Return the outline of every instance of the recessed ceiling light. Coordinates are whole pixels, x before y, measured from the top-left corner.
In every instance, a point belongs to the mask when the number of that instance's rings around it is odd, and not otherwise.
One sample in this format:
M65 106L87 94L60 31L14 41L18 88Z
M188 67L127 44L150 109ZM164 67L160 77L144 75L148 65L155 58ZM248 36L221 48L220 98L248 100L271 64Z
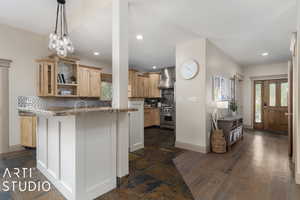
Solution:
M140 34L136 36L136 39L139 40L143 40L143 35L140 35Z
M265 52L261 54L263 57L264 55L264 57L269 55L269 53L267 52Z
M94 52L95 57L96 56L100 55L100 53L98 52Z
M155 66L153 66L152 69L157 69L157 67Z

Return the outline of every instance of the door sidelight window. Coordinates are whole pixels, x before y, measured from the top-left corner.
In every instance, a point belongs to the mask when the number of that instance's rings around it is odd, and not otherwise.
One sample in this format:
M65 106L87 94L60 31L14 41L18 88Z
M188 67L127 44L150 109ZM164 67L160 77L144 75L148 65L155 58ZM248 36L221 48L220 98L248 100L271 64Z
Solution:
M261 123L262 121L262 85L261 83L257 83L256 85L255 83L255 122L257 123Z
M276 83L270 83L269 86L269 106L273 106L272 107L276 106Z
M279 96L281 96L280 100L281 98L281 103L280 103L281 105L279 106L283 107L287 107L288 105L288 83L286 82L282 82L280 85L280 91L281 95Z

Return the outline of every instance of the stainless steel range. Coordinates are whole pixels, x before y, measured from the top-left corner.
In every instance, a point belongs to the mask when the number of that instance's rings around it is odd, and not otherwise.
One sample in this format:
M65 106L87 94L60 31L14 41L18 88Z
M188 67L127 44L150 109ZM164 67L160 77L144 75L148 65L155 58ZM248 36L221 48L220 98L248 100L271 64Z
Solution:
M176 74L175 67L168 67L161 69L161 72L159 88L161 89L161 96L162 96L160 101L161 105L160 114L160 124L162 128L166 128L175 129L175 124L176 120L175 118L176 114L175 109L175 105L174 90L176 79Z
M166 128L175 129L175 125L176 119L175 120L176 113L175 108L174 93L174 89L163 89L162 92L160 119L161 119L161 126L162 128Z

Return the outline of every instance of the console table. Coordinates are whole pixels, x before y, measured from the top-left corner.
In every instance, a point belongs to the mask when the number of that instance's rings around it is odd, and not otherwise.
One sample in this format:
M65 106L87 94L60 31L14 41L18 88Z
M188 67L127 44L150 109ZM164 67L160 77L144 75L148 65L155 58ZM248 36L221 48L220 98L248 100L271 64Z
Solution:
M233 144L243 139L243 118L240 116L229 116L218 120L218 128L223 130L224 135L226 140L227 150L228 151L230 151Z

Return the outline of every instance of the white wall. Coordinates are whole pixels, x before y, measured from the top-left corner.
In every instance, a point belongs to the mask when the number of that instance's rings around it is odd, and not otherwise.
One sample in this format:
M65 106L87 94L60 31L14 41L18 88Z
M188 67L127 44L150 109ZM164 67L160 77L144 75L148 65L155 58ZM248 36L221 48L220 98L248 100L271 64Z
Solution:
M78 56L80 59L80 64L90 66L102 68L102 72L105 73L110 73L111 75L112 71L112 64L99 61L100 60L92 60L84 57Z
M253 121L252 117L253 113L252 103L253 93L253 81L251 80L264 80L273 78L286 77L287 77L288 69L288 62L283 62L285 63L278 63L265 65L247 66L243 67L244 80L243 83L244 88L243 91L243 104L244 106L243 111L244 123L246 127L253 127Z
M201 152L206 151L207 144L206 139L206 126L205 117L206 104L205 100L206 90L205 86L206 68L206 51L205 53L206 45L206 39L200 39L192 41L176 45L176 146L183 148ZM195 59L199 63L200 69L198 75L194 79L190 80L185 80L181 77L180 72L180 68L183 62L189 59Z
M234 77L234 75L242 73L242 69L232 58L228 56L221 50L208 40L207 39L206 50L206 64L207 68L206 79L206 93L207 91L206 98L207 115L206 117L207 123L206 127L207 137L207 144L210 144L209 141L211 130L211 115L214 109L213 104L212 106L213 98L213 76L219 76L224 77L229 79ZM228 114L228 109L222 110L222 112L223 116ZM239 102L240 96L236 96L238 104ZM243 105L239 105L240 108Z
M294 137L295 143L295 149L296 149L294 157L295 159L295 175L296 183L300 185L300 134L299 130L300 123L299 119L300 113L300 108L299 104L300 98L299 100L300 89L299 85L300 73L300 62L299 64L300 56L300 1L298 0L297 1L297 41L296 54L294 58L294 62L293 75L294 80L293 96L294 94L293 103L293 114L294 112L293 122L294 128L293 126L294 133L295 139Z
M200 39L180 44L177 45L176 50L176 146L196 151L205 152L209 150L211 126L211 114L214 108L213 99L212 78L217 75L222 76L227 78L231 78L238 73L241 74L242 70L240 66L208 40L204 39ZM199 63L200 67L199 73L193 80L185 80L181 78L180 69L183 62L188 59L194 59Z
M9 151L9 106L8 108L9 102L9 73L10 61L8 60L4 60L0 58L0 154L5 153Z
M36 95L37 79L37 65L35 61L37 59L45 57L51 54L47 48L47 37L46 37L33 33L5 25L0 25L0 57L3 59L9 59L13 61L11 65L10 71L9 82L9 103L10 101L9 109L10 117L9 115L10 139L10 145L15 145L20 144L20 129L19 118L17 108L17 104L16 100L18 96L32 96ZM98 66L102 68L104 72L111 73L111 65L97 61L92 61L88 59L83 59L81 63L88 65Z
M9 27L5 25L0 25L0 54L1 58L8 59L13 61L11 65L9 79L9 101L10 103L9 108L10 118L9 116L10 132L10 145L15 145L20 143L20 127L16 100L18 96L36 95L36 66L35 59L37 59L48 55L47 44L45 37L40 36L36 34Z

